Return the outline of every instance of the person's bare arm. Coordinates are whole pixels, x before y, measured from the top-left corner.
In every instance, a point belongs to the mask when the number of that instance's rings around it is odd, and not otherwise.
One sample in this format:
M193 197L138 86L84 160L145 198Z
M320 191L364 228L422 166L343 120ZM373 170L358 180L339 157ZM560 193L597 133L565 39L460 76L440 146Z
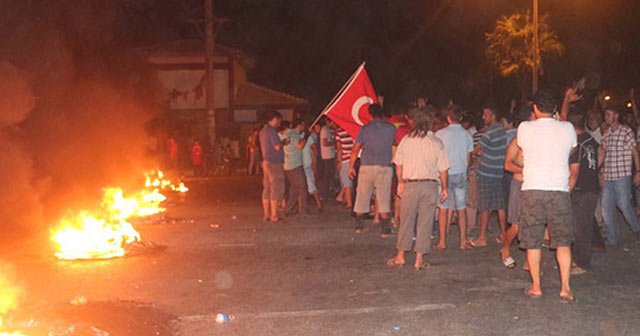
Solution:
M517 144L516 138L514 138L507 147L505 158L504 169L509 172L516 174L522 173L523 167L523 163L519 159L520 149Z
M448 173L445 169L445 171L439 171L439 175L441 186L440 200L441 202L447 199L448 197L447 184L448 186Z
M598 160L597 166L598 164L598 169L602 172L603 167L606 155L606 151L604 147L605 146L599 146L598 149Z
M305 145L307 140L305 139L307 138L302 138L301 141L300 139L296 145L297 148L301 150L303 149Z
M311 165L314 172L317 166L317 147L316 143L312 143L310 146L311 159L312 161Z
M575 88L571 87L572 88L568 88L565 92L563 101L561 106L560 117L561 120L566 121L568 118L568 116L571 104L581 99L582 99L582 95L578 95Z
M580 169L580 164L578 163L573 163L568 167L570 168L569 185L569 192L573 191L577 181Z
M357 158L358 154L362 147L362 144L356 143L353 148L351 154L349 169L349 178L354 179L356 174L355 169L355 165Z
M403 170L403 165L399 164L396 164L396 176L398 177L398 181L397 196L399 196L401 197L404 186L404 179L402 178Z

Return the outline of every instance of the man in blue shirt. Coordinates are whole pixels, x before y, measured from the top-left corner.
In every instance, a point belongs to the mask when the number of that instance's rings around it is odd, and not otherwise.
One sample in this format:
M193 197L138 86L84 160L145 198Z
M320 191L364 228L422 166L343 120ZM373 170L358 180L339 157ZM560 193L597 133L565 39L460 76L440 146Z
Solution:
M262 195L263 217L264 221L271 221L275 222L280 221L277 211L278 203L283 200L285 187L284 180L284 170L283 166L284 162L283 144L279 137L277 129L282 121L282 116L278 111L273 111L267 115L267 122L261 130L259 135L261 150L263 157L263 190Z
M506 133L498 121L499 119L495 108L490 106L483 107L483 120L486 126L486 129L479 141L475 151L480 157L480 164L477 171L478 179L478 210L480 211L479 222L480 229L478 237L470 241L471 246L482 247L487 246L487 239L486 235L490 214L493 210L497 210L500 228L500 234L497 240L500 244L505 237L506 227L506 207L505 196L503 191L502 182L504 171L504 164L506 149Z
M395 138L396 129L394 125L383 119L384 115L381 105L373 104L368 107L372 118L371 122L361 128L352 151L350 160L349 175L352 180L355 176L355 163L361 149L362 151L360 160L361 164L359 172L358 183L354 211L356 215L356 232L360 232L364 229L362 221L364 214L369 213L371 197L375 189L375 194L381 219L382 236L390 235L391 231L389 223L391 185L393 173L391 165L392 148Z
M446 248L446 234L452 221L453 211L457 211L458 215L458 224L460 233L460 249L468 249L469 245L466 234L467 226L467 214L466 209L468 184L467 175L467 171L473 149L473 140L470 134L464 129L460 123L463 113L461 106L455 105L448 108L447 115L447 119L449 126L436 132L435 136L442 140L448 156L450 165L448 172L448 185L442 187L447 188L449 197L438 205L439 242L437 248L441 250Z

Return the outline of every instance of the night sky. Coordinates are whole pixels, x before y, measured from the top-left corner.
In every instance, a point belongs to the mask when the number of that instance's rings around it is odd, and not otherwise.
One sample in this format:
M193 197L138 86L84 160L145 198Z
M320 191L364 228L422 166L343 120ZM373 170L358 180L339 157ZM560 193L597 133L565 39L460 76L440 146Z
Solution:
M366 61L376 90L385 95L390 106L403 107L416 97L428 95L437 104L444 104L451 98L471 108L491 98L504 103L518 93L514 81L501 79L491 69L484 56L484 34L492 29L499 16L531 7L531 0L347 0L216 0L216 16L227 18L217 42L244 50L256 60L256 66L250 73L250 80L309 99L314 112L320 110L342 85L361 61ZM34 55L25 56L47 37L41 33L53 28L61 33L73 51L80 69L116 71L118 54L139 46L176 39L202 37L194 21L202 18L202 0L115 0L111 1L3 1L4 14L0 17L0 36L3 40L0 55L27 64ZM632 0L540 0L540 12L550 14L550 22L567 49L564 56L546 61L542 85L561 91L562 87L585 75L602 88L615 89L621 95L634 85L638 87L640 50L640 2ZM43 62L40 52L35 62Z

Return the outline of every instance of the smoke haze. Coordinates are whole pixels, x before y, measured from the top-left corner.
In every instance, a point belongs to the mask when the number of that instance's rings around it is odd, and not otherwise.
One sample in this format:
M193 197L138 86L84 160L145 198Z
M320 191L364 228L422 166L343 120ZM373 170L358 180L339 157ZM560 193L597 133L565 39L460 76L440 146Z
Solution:
M120 17L116 6L97 5L75 6L73 2L53 8L51 2L13 2L5 12L0 28L4 42L0 49L0 170L0 245L0 252L33 242L44 249L48 249L49 227L68 211L81 207L90 209L99 202L102 187L113 185L128 187L142 179L142 171L155 165L146 155L148 136L145 132L145 124L157 114L157 97L153 80L144 62L129 53L115 51L113 45Z

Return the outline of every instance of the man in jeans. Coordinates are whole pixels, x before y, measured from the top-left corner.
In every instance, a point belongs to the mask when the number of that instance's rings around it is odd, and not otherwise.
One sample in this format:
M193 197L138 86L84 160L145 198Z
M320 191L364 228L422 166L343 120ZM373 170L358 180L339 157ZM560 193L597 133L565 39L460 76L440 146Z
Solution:
M634 232L640 232L640 224L633 210L631 199L632 171L632 159L637 171L633 179L633 184L640 185L640 163L633 132L628 126L620 124L619 120L622 109L616 106L610 106L605 109L605 122L610 126L604 135L599 150L599 154L604 176L604 184L602 198L602 208L605 227L605 242L608 246L617 244L617 231L614 214L616 205L619 207L626 221Z
M590 134L585 131L585 118L583 113L575 112L568 115L568 120L574 126L577 136L577 148L570 157L570 185L574 218L574 245L572 246L573 266L571 271L572 275L582 274L591 268L592 244L595 222L594 210L596 207L600 191L597 163L598 159L598 143Z
M460 238L460 249L464 250L469 248L466 234L467 226L467 216L466 209L468 184L467 177L467 171L471 153L473 152L473 140L470 134L461 126L460 122L462 118L463 112L461 106L453 105L447 110L447 119L449 126L436 132L435 136L439 138L444 144L446 150L450 165L448 173L448 185L441 188L447 189L449 197L438 205L439 242L436 247L441 250L446 249L446 234L452 221L453 211L457 211L458 215L458 222Z
M284 161L283 145L278 134L277 128L281 125L282 116L278 111L273 111L268 115L266 124L259 133L261 150L263 157L263 190L262 195L263 217L265 221L277 222L281 220L278 216L277 211L278 205L283 199L285 187L284 178L284 171L283 167Z
M372 118L371 122L361 128L351 154L349 170L349 178L354 179L356 174L355 165L358 153L362 150L354 210L356 223L356 232L360 232L364 229L363 224L363 216L369 212L371 199L374 189L378 206L377 210L380 214L382 235L386 236L392 232L389 223L391 184L393 174L391 164L392 147L395 137L396 129L394 125L383 119L384 115L381 106L377 104L371 104L368 109Z
M542 293L540 278L541 252L546 226L549 231L551 240L550 245L556 249L556 257L560 272L561 288L559 295L562 300L571 301L575 299L570 287L571 255L571 245L573 241L573 216L571 200L569 192L569 159L571 151L577 144L576 132L570 123L553 119L553 114L558 110L558 105L552 94L545 90L539 90L532 98L536 120L522 122L518 128L516 141L523 154L523 181L521 199L520 232L519 231L520 247L527 250L527 258L532 284L525 292L529 297L540 297Z

